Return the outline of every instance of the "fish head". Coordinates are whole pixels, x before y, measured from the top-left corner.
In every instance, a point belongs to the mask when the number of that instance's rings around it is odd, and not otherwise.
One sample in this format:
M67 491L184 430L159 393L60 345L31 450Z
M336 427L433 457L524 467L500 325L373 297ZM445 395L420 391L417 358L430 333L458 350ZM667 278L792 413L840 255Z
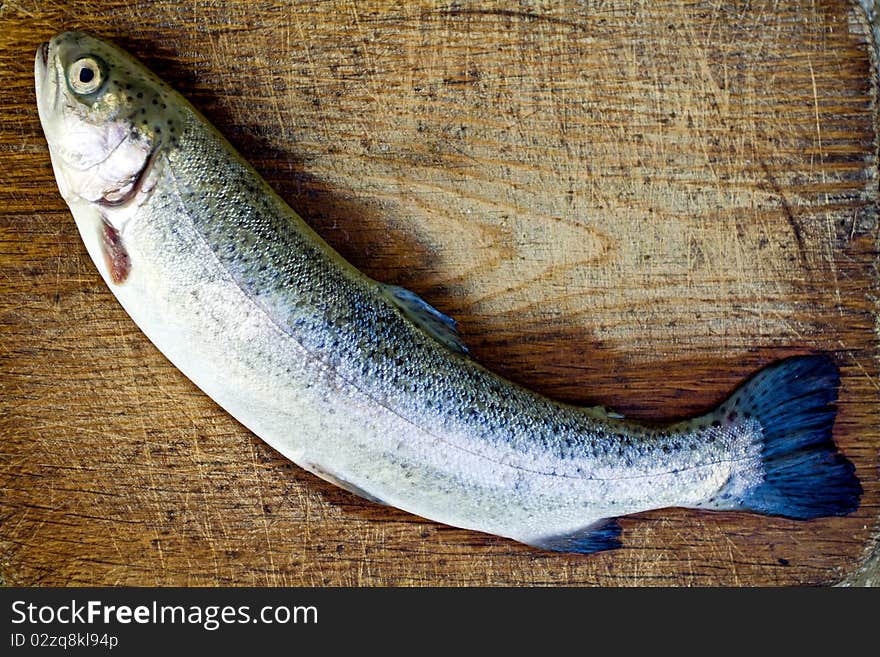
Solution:
M133 57L113 44L80 32L64 32L38 47L35 60L35 81L38 112L48 145L59 189L68 204L98 204L104 216L121 213L112 210L139 204L149 191L150 170L162 148L176 142L181 123L175 92Z

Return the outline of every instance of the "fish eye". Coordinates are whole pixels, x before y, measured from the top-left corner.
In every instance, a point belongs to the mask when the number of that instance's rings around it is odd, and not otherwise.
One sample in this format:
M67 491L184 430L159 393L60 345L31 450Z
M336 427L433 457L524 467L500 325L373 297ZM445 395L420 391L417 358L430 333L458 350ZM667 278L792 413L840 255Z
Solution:
M103 75L101 67L98 62L94 57L87 56L76 60L70 66L68 70L68 82L72 90L78 94L91 94L101 87L103 83Z

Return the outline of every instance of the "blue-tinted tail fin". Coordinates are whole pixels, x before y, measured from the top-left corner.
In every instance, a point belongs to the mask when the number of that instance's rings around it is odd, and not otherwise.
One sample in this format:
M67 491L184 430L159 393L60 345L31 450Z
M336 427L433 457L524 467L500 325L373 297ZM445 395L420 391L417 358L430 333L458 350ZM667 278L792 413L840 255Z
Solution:
M763 470L758 481L746 488L731 482L729 488L739 491L733 496L724 489L705 507L730 510L739 509L799 519L848 514L858 508L862 489L851 462L838 451L831 437L836 413L835 402L840 381L838 368L828 356L802 356L785 359L767 367L738 389L720 409L719 414L729 417L732 412L756 419L761 425L761 453Z

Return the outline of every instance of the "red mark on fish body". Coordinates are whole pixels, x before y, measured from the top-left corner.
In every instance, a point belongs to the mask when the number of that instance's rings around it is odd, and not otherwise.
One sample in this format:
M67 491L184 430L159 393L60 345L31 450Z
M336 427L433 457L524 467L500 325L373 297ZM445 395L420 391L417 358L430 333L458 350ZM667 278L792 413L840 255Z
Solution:
M129 255L123 245L119 231L104 220L102 232L102 248L107 266L110 273L111 278L115 284L121 284L126 280L130 272L131 266Z

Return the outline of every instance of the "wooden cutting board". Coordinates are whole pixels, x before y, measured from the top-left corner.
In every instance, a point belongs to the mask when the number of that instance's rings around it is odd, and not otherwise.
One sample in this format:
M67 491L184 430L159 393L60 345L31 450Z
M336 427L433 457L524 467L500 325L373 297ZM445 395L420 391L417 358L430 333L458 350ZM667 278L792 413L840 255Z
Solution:
M862 11L846 0L725 2L598 0L558 5L540 2L166 2L17 0L0 3L0 286L0 571L9 585L121 584L212 585L608 584L745 585L832 583L855 573L872 549L879 503L877 127L869 33ZM114 38L189 97L332 245L373 277L411 288L458 321L476 359L517 382L569 402L606 405L635 418L675 418L707 410L750 373L777 357L831 351L844 372L835 439L856 465L865 489L861 508L851 516L803 523L748 514L663 510L622 519L624 549L591 556L548 554L499 538L450 528L361 500L303 472L236 423L167 362L136 328L101 281L57 192L33 97L32 61L39 42L72 27Z

